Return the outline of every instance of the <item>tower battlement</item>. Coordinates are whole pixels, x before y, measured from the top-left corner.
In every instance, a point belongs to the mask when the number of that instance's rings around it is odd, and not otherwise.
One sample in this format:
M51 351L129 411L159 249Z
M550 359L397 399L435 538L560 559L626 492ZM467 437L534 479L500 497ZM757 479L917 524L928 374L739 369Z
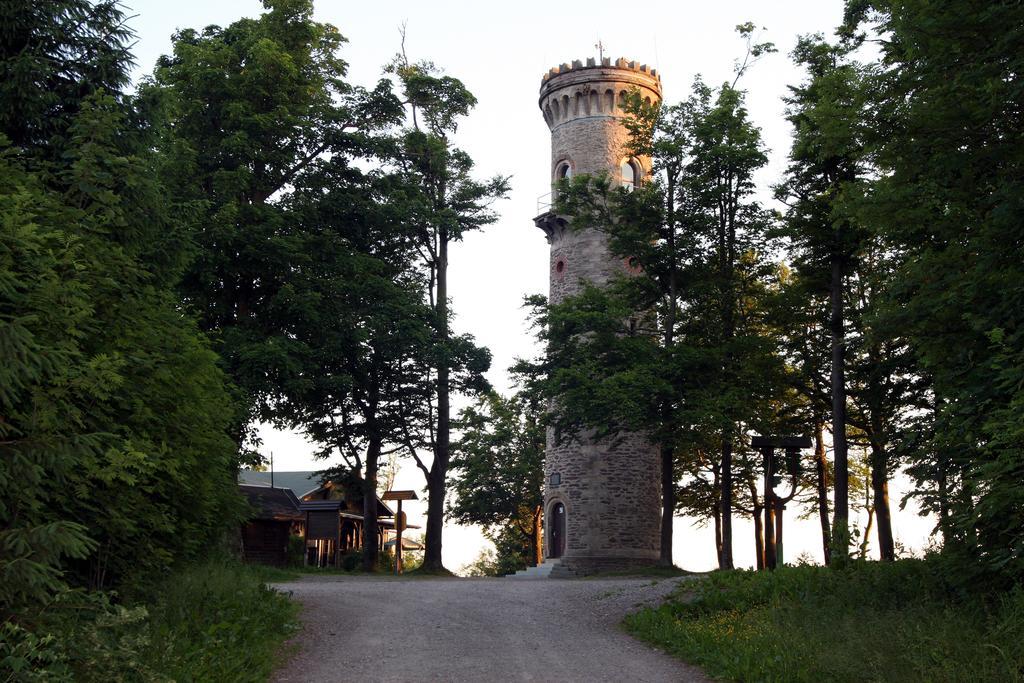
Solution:
M612 68L646 74L660 82L660 76L656 69L644 64L619 57L613 64L611 58L602 58L600 64L593 58L587 58L585 65L581 59L553 67L542 76L542 85L552 78L566 73L585 69L606 68Z
M625 115L624 107L628 93L634 89L639 90L648 103L659 102L662 96L661 80L657 70L641 63L620 58L614 61L607 57L599 62L593 58L588 58L584 64L580 59L554 67L543 76L540 89L539 106L550 129L568 120L597 116L610 117L620 117Z

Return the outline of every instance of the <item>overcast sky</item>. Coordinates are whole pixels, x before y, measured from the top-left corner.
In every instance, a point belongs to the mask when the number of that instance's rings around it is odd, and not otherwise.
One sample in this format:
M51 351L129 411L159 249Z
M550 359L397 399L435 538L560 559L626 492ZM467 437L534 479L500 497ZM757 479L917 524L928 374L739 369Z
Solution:
M843 16L841 0L677 2L504 2L400 1L364 3L317 0L316 20L335 24L349 41L343 49L351 83L372 87L399 47L399 26L407 25L406 50L412 60L428 59L464 82L480 101L476 109L460 126L456 142L475 159L480 176L511 175L511 197L497 206L499 221L452 250L450 280L458 331L471 333L494 354L490 380L502 392L509 388L506 370L516 357L533 355L535 348L521 305L524 295L547 292L547 243L532 222L539 197L549 192L550 137L536 102L542 75L552 66L597 55L596 44L600 39L609 58L625 57L655 66L662 75L665 101L673 103L686 97L698 73L712 86L733 78L733 67L744 46L734 27L749 20L763 28L758 40L772 40L780 50L757 63L739 84L748 91L749 115L760 127L772 161L759 177L764 200L785 166L791 131L783 117L786 86L802 79L787 57L799 34L831 31ZM250 0L135 0L128 4L136 34L137 78L151 72L157 56L170 52L170 34L180 28L226 25L240 17L259 15L263 4ZM715 566L711 532L680 518L676 524L675 556L677 564L693 571ZM311 449L301 436L266 428L262 430L266 450L273 450L277 471L319 469L325 464L311 460ZM477 529L447 528L443 558L450 569L457 569L476 557L485 542ZM898 510L900 486L893 488L894 531L898 540L911 549L923 546L932 522ZM794 522L786 530L788 560L805 551L820 562L820 538L816 521ZM735 524L735 555L739 564L753 564L752 524L744 520ZM411 465L402 470L397 487L422 489L422 475Z

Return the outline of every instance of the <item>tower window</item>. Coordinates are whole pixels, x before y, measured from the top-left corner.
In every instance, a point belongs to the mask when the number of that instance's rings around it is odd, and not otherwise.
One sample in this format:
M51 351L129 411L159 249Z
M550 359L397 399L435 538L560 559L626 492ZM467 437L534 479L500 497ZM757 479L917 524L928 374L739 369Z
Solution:
M620 166L620 178L622 186L628 191L632 191L639 183L641 172L638 163L632 159L625 159Z
M564 179L568 179L572 177L572 168L568 162L563 162L557 167L556 174L556 181Z

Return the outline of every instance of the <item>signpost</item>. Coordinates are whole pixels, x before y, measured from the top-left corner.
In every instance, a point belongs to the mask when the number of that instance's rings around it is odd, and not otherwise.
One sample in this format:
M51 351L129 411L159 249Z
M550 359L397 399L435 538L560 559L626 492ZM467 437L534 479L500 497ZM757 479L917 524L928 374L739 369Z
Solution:
M419 500L414 490L393 490L385 492L382 498L386 501L392 500L397 501L397 509L395 517L396 540L395 551L395 574L399 576L402 572L402 557L403 551L402 538L402 534L406 527L406 515L402 509L402 500Z
M773 569L784 563L783 548L783 513L786 503L794 497L796 490L796 481L800 466L799 450L812 447L811 439L807 437L785 436L778 437L754 436L751 440L751 447L760 450L764 456L764 477L765 553L764 564L766 568ZM792 490L788 496L782 497L775 493L775 487L782 482L775 451L776 448L784 449L786 457L786 468L793 482Z

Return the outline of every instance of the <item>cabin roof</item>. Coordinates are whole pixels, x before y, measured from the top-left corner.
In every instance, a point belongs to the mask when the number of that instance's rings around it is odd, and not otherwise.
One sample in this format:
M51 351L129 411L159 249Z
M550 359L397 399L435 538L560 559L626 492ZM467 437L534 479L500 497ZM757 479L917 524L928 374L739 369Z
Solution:
M275 487L290 489L298 499L299 498L321 487L322 482L320 474L314 471L287 471L273 473L273 482ZM239 484L270 486L272 473L249 470L241 470L238 475Z
M321 473L316 471L286 471L273 473L273 483L275 487L290 489L298 499L317 492L324 488L324 484ZM238 475L239 484L270 486L271 480L271 472L263 472L251 470L241 470ZM394 511L377 495L379 517L394 516Z
M251 519L264 520L277 520L282 521L301 520L305 517L299 510L299 501L290 489L257 485L240 484L239 488L255 511Z
M404 537L402 539L402 548L403 552L408 551L423 550L424 546L420 543L414 540ZM384 543L384 547L387 549L393 549L397 543L395 538Z

